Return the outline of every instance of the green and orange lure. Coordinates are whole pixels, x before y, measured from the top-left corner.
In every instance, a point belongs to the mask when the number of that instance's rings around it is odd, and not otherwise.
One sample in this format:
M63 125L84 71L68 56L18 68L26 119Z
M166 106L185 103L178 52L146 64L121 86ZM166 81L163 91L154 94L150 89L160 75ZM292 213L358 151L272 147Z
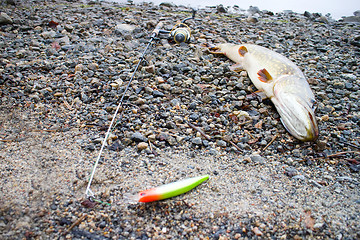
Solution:
M136 195L134 200L138 202L150 202L157 201L177 196L187 192L209 179L209 175L201 175L203 176L194 177L182 180L167 184L154 188L153 188L146 190L140 192Z

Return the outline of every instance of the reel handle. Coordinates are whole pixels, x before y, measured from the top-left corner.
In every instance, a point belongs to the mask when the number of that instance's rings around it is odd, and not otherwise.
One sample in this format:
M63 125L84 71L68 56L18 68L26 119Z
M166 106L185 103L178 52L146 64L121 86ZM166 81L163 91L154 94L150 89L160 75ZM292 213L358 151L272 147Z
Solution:
M163 27L164 24L161 20L156 26L152 33L152 36L153 38L159 35L159 31L160 32L162 27Z

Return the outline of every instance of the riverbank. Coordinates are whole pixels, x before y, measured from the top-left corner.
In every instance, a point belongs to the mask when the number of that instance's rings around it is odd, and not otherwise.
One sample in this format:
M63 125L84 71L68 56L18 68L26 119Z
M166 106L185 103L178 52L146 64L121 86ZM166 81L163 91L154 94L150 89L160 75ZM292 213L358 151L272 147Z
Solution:
M191 10L183 6L142 4L136 5L90 2L86 3L61 1L43 2L32 1L16 5L3 5L8 23L1 25L0 108L0 171L2 196L0 200L0 232L3 239L147 239L238 239L245 238L308 239L312 238L359 239L359 101L359 58L360 32L358 24L339 21L312 13L300 14L289 12L278 14L253 8L247 13L230 13L220 7L199 9L196 16L202 21L188 21L192 34L190 43L177 45L162 39L153 44L126 97L122 118L113 131L96 173L92 188L98 199L112 204L98 204L93 208L85 208L82 204L88 179L107 127L133 70L147 43L149 35L160 20L165 22L164 29L171 30L177 21L191 16ZM228 70L232 64L228 59L210 54L201 46L205 42L215 44L223 42L241 42L254 43L274 50L288 57L303 70L317 99L317 116L321 137L314 143L303 143L292 137L284 128L270 100L249 99L245 97L256 90L245 72L237 73ZM188 193L175 198L155 203L134 205L124 201L124 195L185 178L210 173L210 180ZM205 133L206 138L197 129Z

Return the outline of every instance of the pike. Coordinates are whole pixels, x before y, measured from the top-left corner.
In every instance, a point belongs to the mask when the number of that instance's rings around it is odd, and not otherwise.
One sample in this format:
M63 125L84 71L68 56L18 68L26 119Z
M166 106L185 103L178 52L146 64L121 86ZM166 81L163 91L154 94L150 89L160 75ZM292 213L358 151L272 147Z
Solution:
M314 113L316 101L313 93L303 73L294 63L284 56L261 46L250 44L244 44L238 45L225 43L214 47L209 47L210 52L214 54L223 54L236 63L236 64L230 67L230 70L237 72L242 70L246 70L251 80L258 90L258 94L270 99L280 115L282 123L289 133L301 141L315 141L319 134L316 118Z

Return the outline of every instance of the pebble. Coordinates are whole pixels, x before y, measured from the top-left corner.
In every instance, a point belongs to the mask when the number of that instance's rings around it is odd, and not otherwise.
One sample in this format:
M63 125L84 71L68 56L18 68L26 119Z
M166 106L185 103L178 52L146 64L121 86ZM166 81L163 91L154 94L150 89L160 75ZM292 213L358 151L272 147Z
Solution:
M140 133L140 132L136 132L131 135L131 140L137 142L147 142L147 138Z
M259 155L251 155L250 157L253 162L262 164L265 163L265 158Z
M196 145L202 145L202 141L201 137L197 137L192 139L192 143Z
M9 15L4 12L1 12L0 15L0 25L5 25L14 23L13 22L13 21Z
M138 142L137 149L140 151L144 150L148 148L148 144L145 142L140 142L139 144Z
M222 140L218 140L217 143L218 146L221 147L226 147L227 145L227 143L226 142Z

